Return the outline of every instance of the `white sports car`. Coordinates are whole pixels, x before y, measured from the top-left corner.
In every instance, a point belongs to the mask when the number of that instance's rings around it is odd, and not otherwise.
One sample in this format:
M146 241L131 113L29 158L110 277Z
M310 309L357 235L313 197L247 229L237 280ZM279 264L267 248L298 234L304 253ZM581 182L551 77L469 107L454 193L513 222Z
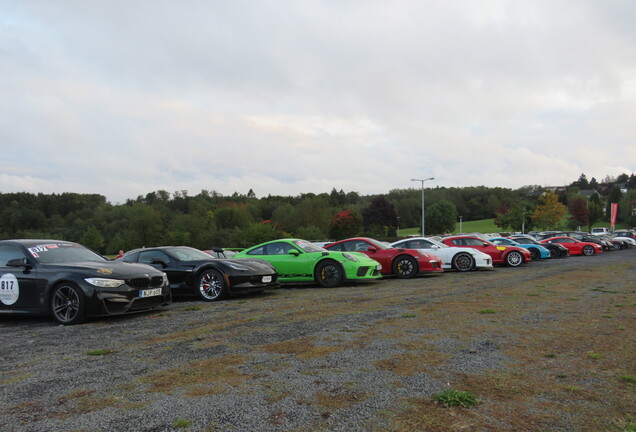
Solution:
M463 272L478 269L493 269L492 259L489 255L472 248L455 247L451 247L431 238L417 237L400 240L391 244L392 247L401 248L422 249L439 257L442 261L442 267L444 270L453 269Z

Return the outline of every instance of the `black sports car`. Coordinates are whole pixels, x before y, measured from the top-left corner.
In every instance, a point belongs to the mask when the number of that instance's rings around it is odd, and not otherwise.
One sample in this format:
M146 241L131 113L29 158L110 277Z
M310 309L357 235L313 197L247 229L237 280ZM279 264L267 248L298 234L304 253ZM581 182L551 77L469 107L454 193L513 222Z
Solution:
M147 310L168 304L172 301L166 274L146 265L131 265L107 260L77 243L55 240L2 240L0 244L0 314L49 314L61 324L75 324L84 321L87 317L120 314Z
M258 259L242 260L214 258L210 255L198 249L182 246L166 246L160 247L137 249L127 252L120 260L130 263L142 263L151 265L167 274L173 294L197 295L202 299L208 301L220 300L231 294L260 291L273 287L277 277L276 271L272 265L265 261Z

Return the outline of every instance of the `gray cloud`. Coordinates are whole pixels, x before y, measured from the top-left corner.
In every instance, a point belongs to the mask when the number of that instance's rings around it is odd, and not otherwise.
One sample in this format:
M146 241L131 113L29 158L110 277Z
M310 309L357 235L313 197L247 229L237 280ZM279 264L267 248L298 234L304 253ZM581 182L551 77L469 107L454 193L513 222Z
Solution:
M558 184L576 179L581 172L595 177L634 171L636 133L630 124L636 113L635 5L630 1L492 1L478 2L400 1L396 2L186 1L0 2L0 134L7 166L0 178L0 191L62 192L70 191L102 193L115 202L154 190L213 189L226 194L254 189L258 195L329 191L333 187L373 194L411 185L410 177L435 176L440 186L478 185L517 187L527 184ZM522 161L528 172L513 167Z

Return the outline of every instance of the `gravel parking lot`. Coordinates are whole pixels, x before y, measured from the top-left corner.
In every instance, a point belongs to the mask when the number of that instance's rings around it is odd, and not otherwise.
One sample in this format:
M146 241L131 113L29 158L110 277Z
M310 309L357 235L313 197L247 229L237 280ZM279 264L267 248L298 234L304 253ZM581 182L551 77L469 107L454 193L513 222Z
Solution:
M450 431L636 431L636 248L593 256L534 262L522 267L440 275L409 280L390 279L332 289L299 286L213 303L180 300L160 312L96 320L77 326L59 326L47 318L0 316L2 350L0 354L0 431ZM432 401L432 395L449 388L475 393L479 403L472 407L446 408Z

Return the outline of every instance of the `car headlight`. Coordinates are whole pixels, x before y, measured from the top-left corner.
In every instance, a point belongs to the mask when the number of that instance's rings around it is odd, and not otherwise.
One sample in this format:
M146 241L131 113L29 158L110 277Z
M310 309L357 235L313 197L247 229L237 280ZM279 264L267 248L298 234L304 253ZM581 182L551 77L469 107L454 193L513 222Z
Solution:
M103 288L115 288L126 283L122 280L115 279L99 278L85 278L85 281L92 285Z
M169 281L168 277L166 273L162 273L163 279L163 281L162 286L167 285L169 285Z
M241 264L230 262L225 261L224 263L229 267L235 270L245 271L249 269L248 268Z
M428 258L431 258L430 254L425 251L422 249L417 249L417 251L419 254Z
M347 253L343 253L343 257L344 257L349 260L353 262L358 262L359 260L355 257L352 255Z

